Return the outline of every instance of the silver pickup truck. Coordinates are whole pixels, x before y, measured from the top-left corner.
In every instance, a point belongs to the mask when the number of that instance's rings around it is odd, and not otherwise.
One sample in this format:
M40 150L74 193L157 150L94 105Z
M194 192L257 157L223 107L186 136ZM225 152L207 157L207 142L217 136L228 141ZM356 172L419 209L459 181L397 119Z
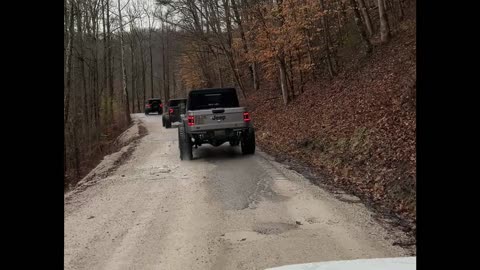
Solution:
M204 89L193 90L189 93L187 101L187 109L186 113L182 118L182 123L178 128L178 132L180 155L180 160L190 160L193 158L192 149L193 146L197 147L207 143L217 147L227 142L232 146L236 146L241 145L242 154L254 154L255 150L255 137L253 125L250 115L245 107L240 107L235 88L210 88Z

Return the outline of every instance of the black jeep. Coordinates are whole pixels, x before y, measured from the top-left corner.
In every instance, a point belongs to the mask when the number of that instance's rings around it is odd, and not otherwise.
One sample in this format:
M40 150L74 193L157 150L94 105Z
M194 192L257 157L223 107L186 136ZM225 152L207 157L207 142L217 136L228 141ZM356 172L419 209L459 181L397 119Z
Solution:
M148 99L145 105L145 115L147 115L152 112L157 112L158 114L162 114L163 112L163 106L162 102L160 98L150 98L152 99Z
M179 98L181 99L170 99L166 107L165 113L162 117L162 122L163 126L167 128L171 128L171 124L175 122L180 122L181 120L181 115L185 113L186 109L186 105L187 99L183 98Z

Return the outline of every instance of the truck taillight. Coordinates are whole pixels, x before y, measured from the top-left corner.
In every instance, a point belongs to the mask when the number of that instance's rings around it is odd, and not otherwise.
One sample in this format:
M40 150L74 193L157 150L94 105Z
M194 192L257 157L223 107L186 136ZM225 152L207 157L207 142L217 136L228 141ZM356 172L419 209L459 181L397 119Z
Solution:
M174 111L174 109L173 108L169 108L169 112L171 115Z
M250 122L251 120L249 113L250 112L244 112L243 114L243 118L244 122Z
M161 107L159 108L163 108L163 104L158 105Z
M187 119L188 119L188 126L194 126L195 124L195 120L193 115L189 115Z

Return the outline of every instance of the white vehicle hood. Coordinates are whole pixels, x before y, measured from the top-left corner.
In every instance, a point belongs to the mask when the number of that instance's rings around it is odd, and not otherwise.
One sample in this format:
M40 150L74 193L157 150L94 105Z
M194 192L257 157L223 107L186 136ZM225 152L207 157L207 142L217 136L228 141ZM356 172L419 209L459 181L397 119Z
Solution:
M265 269L268 270L416 270L416 257L400 257L398 258L389 258L367 259L336 261L321 262L315 263L311 263L288 265Z

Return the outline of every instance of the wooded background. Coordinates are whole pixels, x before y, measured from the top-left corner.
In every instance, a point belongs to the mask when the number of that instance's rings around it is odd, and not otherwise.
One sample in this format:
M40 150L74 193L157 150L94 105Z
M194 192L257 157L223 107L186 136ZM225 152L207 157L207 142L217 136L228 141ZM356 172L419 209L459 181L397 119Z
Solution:
M185 97L190 88L236 86L243 100L274 84L285 106L304 93L304 86L310 82L332 79L339 73L352 56L360 54L368 56L376 45L388 42L400 29L401 23L415 5L415 0L180 0L134 0L130 1L110 0L64 0L64 185L73 184L99 161L104 154L111 151L111 142L130 125L130 113L143 112L144 102L150 97L160 97L164 102L173 97Z

